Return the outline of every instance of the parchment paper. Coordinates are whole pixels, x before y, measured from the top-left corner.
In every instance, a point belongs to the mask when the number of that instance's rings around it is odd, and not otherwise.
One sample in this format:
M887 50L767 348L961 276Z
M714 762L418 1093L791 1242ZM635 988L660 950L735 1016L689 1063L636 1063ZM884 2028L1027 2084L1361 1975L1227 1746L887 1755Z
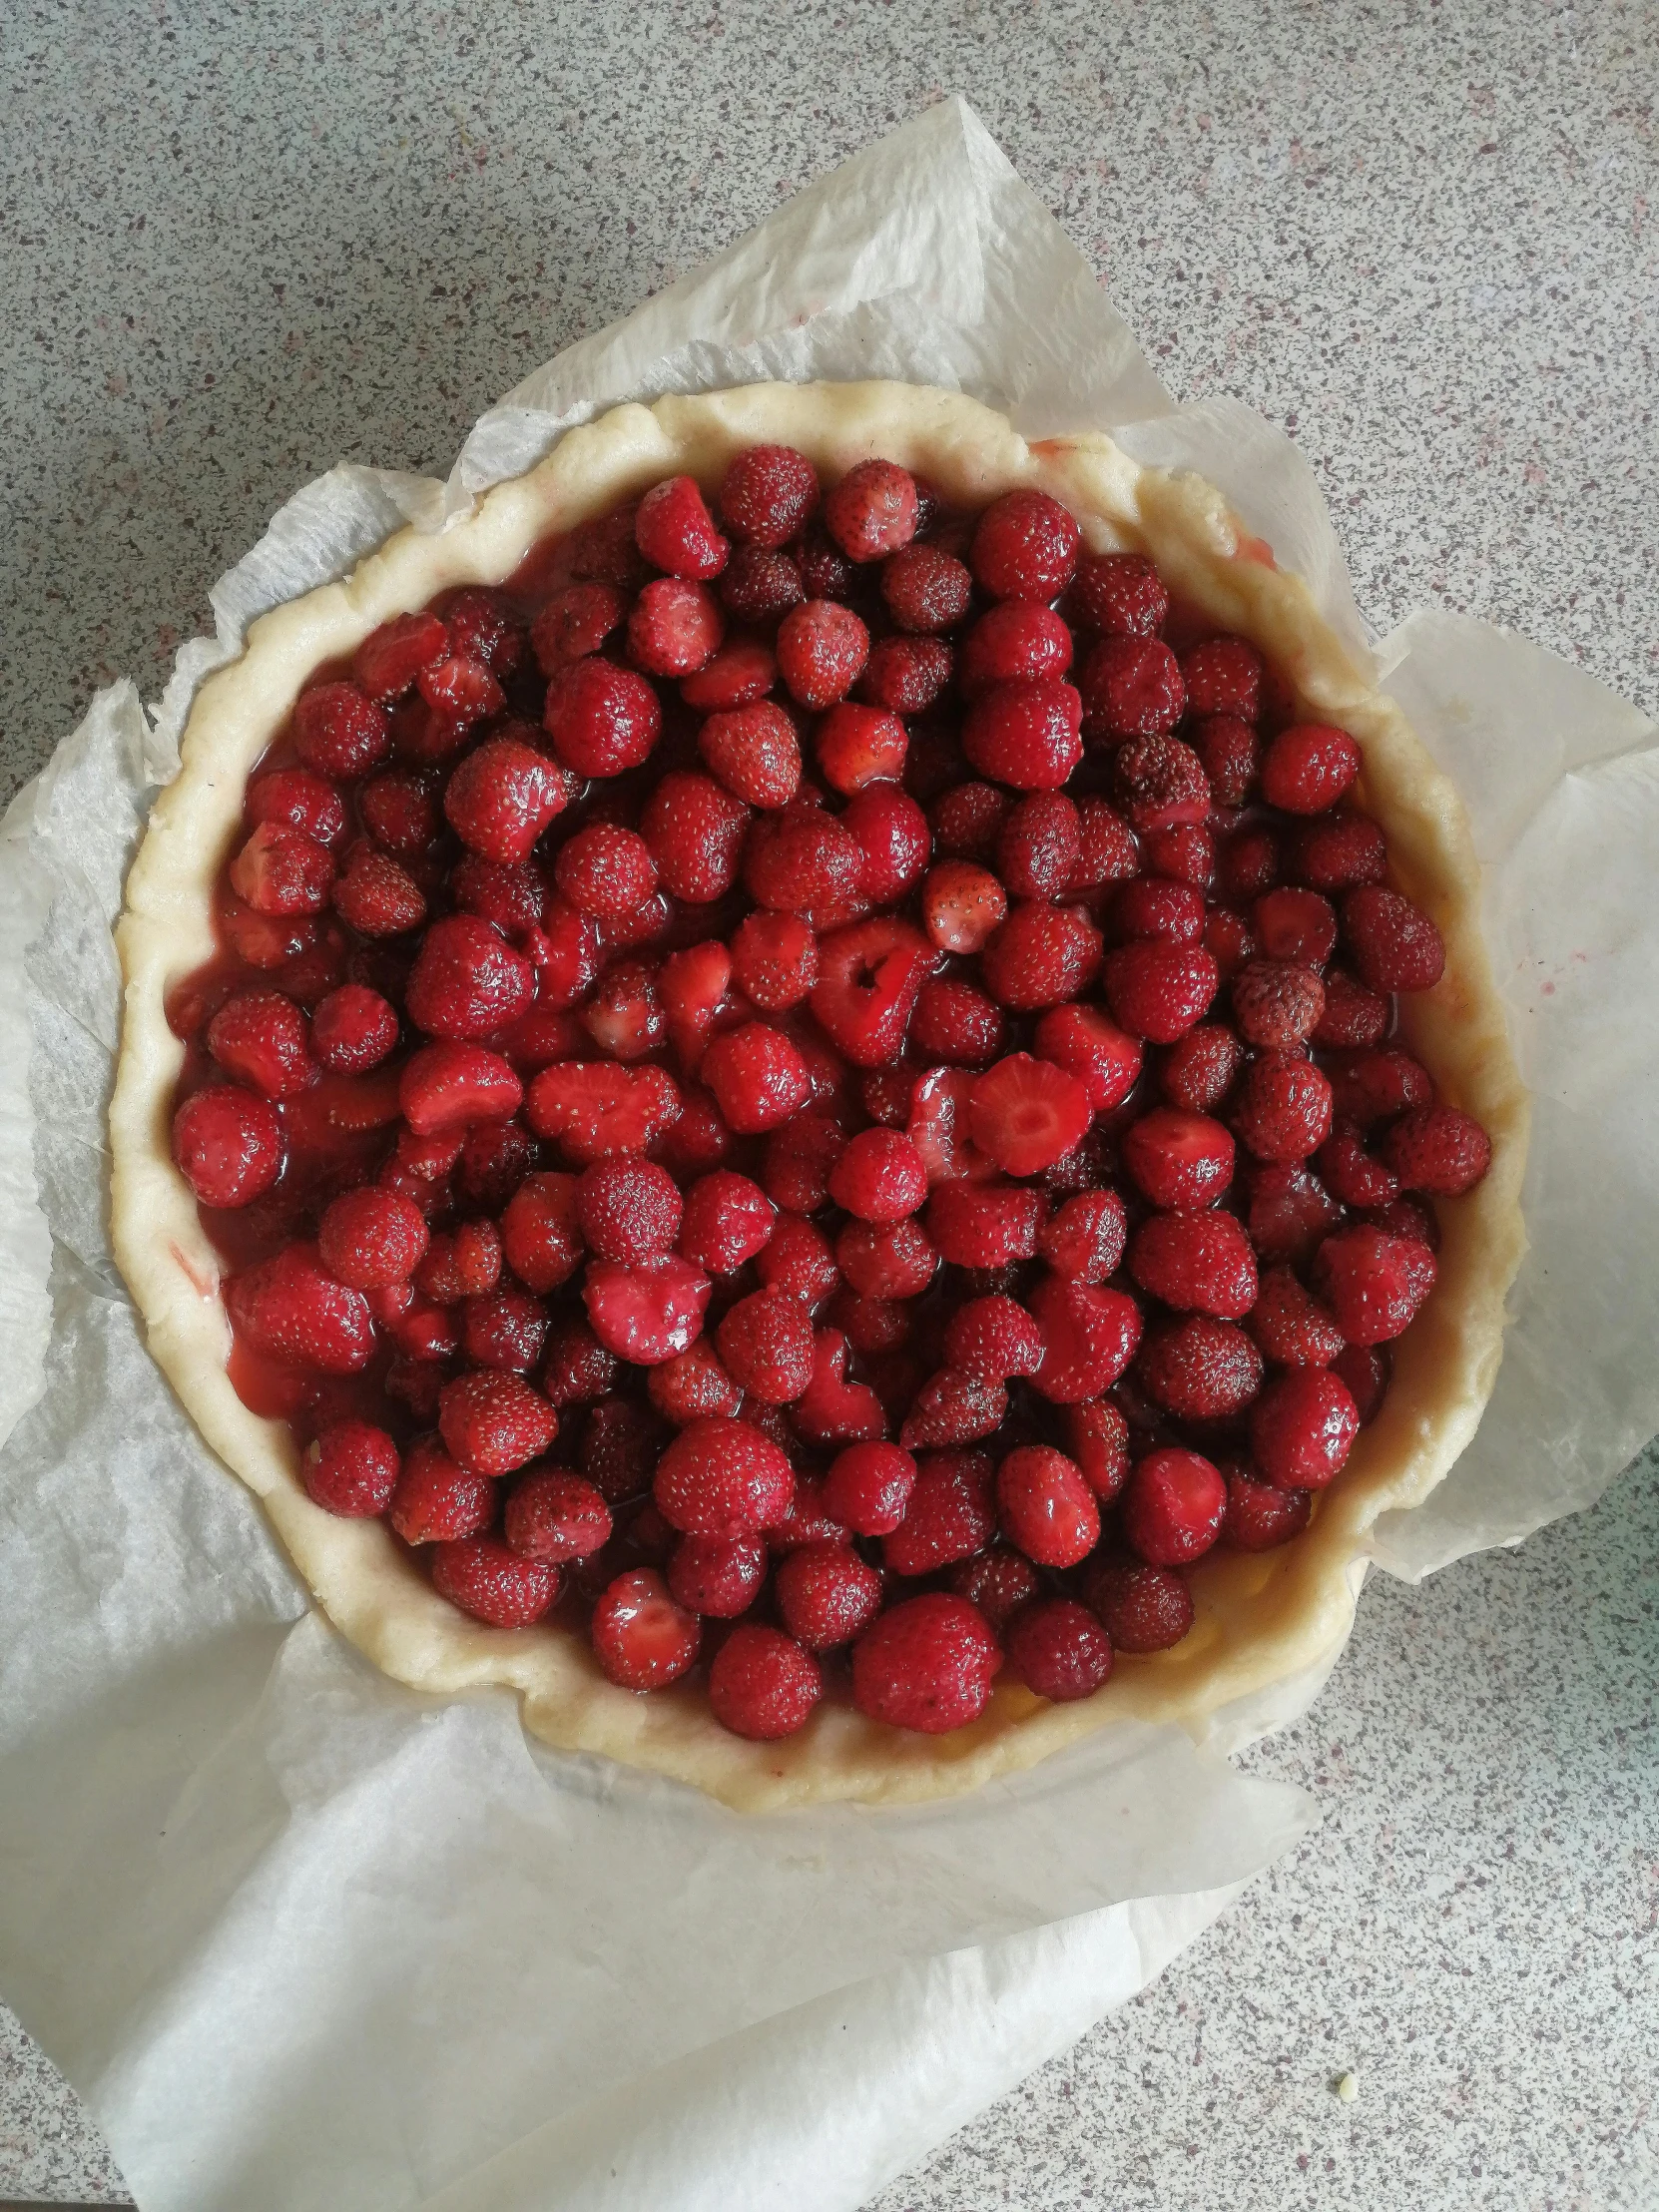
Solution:
M1243 1777L1218 1756L1307 1708L1325 1668L1218 1716L1202 1746L1173 1731L1122 1727L1024 1777L950 1806L878 1815L852 1808L747 1821L671 1785L529 1745L506 1694L429 1701L374 1674L314 1614L250 1498L204 1449L145 1354L105 1238L103 1113L117 1040L118 978L109 930L150 790L170 772L192 690L258 612L346 569L405 518L431 528L603 404L772 376L887 374L962 386L1036 433L1108 425L1142 458L1204 469L1363 651L1367 643L1330 522L1307 468L1271 427L1227 401L1175 410L1080 258L961 103L946 102L808 191L715 263L539 370L476 426L447 484L343 466L299 492L213 596L218 635L189 645L153 720L128 684L108 691L7 818L0 856L0 1987L90 2103L142 2207L230 2210L771 2206L843 2212L1149 1978L1318 1817L1303 1793ZM1498 1389L1476 1443L1428 1504L1383 1526L1378 1559L1410 1575L1589 1502L1657 1425L1655 1234L1656 931L1644 878L1659 820L1656 732L1595 683L1505 633L1423 615L1379 649L1396 695L1468 796L1489 877L1487 919L1539 1113L1525 1199L1533 1241Z

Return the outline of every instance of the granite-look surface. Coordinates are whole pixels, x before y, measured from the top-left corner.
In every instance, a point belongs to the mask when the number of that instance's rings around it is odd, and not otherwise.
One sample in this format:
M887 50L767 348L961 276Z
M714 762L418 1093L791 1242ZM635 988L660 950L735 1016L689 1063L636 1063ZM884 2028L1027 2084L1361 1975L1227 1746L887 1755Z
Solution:
M157 692L179 639L205 625L208 587L296 485L341 458L443 471L472 418L531 365L700 261L812 177L946 90L963 92L1099 271L1178 397L1231 391L1293 433L1331 497L1364 612L1381 631L1431 600L1522 628L1654 711L1659 702L1659 446L1652 423L1659 269L1659 22L1649 1L1270 2L745 0L693 10L530 0L350 8L319 0L237 6L8 1L0 26L0 794L38 768L99 685L124 672ZM1297 2212L1302 2205L1616 2212L1659 2205L1659 2130L1650 2067L1659 2021L1659 1776L1651 1707L1659 1654L1659 1487L1652 1459L1594 1512L1410 1590L1375 1583L1343 1667L1309 1718L1253 1759L1320 1792L1328 1825L1145 1994L881 2195L871 2212L1002 2206ZM0 2015L0 2197L119 2202L123 2188L83 2113L9 2019ZM1353 2104L1328 2086L1346 2068L1360 2080Z

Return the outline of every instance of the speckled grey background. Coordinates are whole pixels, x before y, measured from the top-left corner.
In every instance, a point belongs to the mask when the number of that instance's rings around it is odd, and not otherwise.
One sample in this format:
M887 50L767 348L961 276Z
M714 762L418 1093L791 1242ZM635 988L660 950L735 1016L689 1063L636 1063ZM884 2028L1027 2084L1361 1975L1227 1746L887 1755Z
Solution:
M1098 270L1177 396L1234 392L1294 434L1331 499L1365 613L1382 630L1429 599L1523 628L1653 711L1659 704L1659 444L1652 421L1659 271L1659 14L1651 2L1440 1L963 0L706 0L699 7L548 0L232 5L5 0L0 53L0 787L9 794L117 673L159 690L177 642L205 624L207 588L295 486L341 457L442 471L474 416L531 365L688 268L870 137L951 89L965 94ZM1306 1722L1253 1760L1320 1793L1327 1826L1145 1994L881 2195L871 2212L981 2208L1298 2212L1303 2206L1644 2212L1659 2202L1653 2051L1659 2035L1659 1472L1651 1458L1592 1513L1410 1590L1378 1581L1338 1676ZM0 2013L0 2197L119 2202L125 2192L83 2113L7 2014ZM1329 2086L1348 2067L1362 2086L1349 2106Z

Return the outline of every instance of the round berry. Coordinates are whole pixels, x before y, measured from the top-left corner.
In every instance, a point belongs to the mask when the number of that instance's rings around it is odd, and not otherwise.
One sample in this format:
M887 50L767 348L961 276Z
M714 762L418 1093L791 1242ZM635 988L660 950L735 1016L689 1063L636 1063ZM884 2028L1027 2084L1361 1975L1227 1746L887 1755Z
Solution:
M698 1658L702 1632L697 1616L676 1603L659 1571L649 1567L621 1574L610 1583L595 1605L589 1635L598 1665L610 1681L629 1691L646 1692L662 1689L688 1671Z
M1149 1454L1134 1465L1120 1505L1124 1535L1142 1559L1153 1565L1169 1567L1188 1563L1208 1550L1217 1541L1225 1514L1227 1495L1224 1479L1212 1462L1195 1452L1167 1446Z
M195 1092L175 1113L172 1136L172 1157L202 1206L229 1209L248 1205L274 1187L283 1162L283 1125L277 1108L265 1098L234 1085L220 1084Z
M945 1733L978 1718L988 1703L993 1679L1003 1657L985 1618L967 1600L937 1591L902 1602L879 1615L854 1644L852 1659L853 1703L868 1719L932 1734Z
M1007 1631L1008 1658L1027 1685L1037 1695L1055 1702L1070 1702L1090 1696L1106 1684L1111 1672L1113 1654L1110 1637L1095 1612L1070 1598L1052 1598L1027 1607L1014 1617Z
M709 1670L709 1702L716 1719L731 1732L752 1740L773 1741L794 1733L804 1725L823 1692L822 1674L809 1653L790 1637L762 1623L742 1622L725 1638Z
M382 1513L390 1501L401 1468L395 1441L384 1429L359 1419L346 1419L323 1429L304 1452L300 1468L301 1480L311 1500L329 1512L344 1517L369 1517Z

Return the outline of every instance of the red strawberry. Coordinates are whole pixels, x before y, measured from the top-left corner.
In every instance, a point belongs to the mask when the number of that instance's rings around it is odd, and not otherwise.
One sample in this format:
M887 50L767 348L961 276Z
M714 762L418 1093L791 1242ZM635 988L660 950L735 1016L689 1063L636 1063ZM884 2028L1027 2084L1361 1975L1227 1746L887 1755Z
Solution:
M1087 1585L1089 1602L1107 1630L1117 1653L1144 1654L1166 1649L1180 1642L1193 1625L1194 1605L1186 1582L1173 1569L1138 1563L1105 1562L1091 1576Z
M778 445L759 445L737 454L728 466L717 497L721 515L732 535L741 542L767 547L781 546L798 536L818 505L819 488L816 471L806 456L792 448Z
M491 1626L504 1629L523 1628L545 1615L560 1591L559 1568L523 1556L494 1538L480 1537L461 1541L446 1541L436 1544L432 1556L433 1587L459 1609Z
M1491 1161L1491 1144L1483 1128L1473 1117L1444 1105L1432 1104L1414 1108L1391 1127L1383 1141L1383 1157L1403 1188L1446 1197L1460 1196L1483 1178Z
M916 1389L898 1439L906 1450L958 1445L989 1436L999 1428L1008 1411L1008 1394L1001 1382L947 1367L937 1370Z
M326 903L336 864L326 847L284 822L265 820L256 827L229 868L231 886L257 913L283 916L316 911Z
M711 1416L735 1417L743 1407L744 1391L726 1370L708 1338L699 1338L684 1352L650 1369L647 1387L652 1405L677 1427Z
M335 785L302 769L268 771L250 781L245 802L245 822L250 829L267 822L288 825L325 846L334 847L344 840L347 825L344 804Z
M1080 996L1093 979L1100 965L1101 934L1077 910L1030 903L1016 907L984 947L980 969L986 988L1001 1005L1021 1012L1048 1008Z
M821 712L846 697L868 660L870 635L862 621L848 609L825 598L811 598L787 613L779 629L776 649L780 673L791 696L807 708Z
M1408 899L1378 884L1367 884L1350 891L1342 905L1342 929L1362 981L1376 992L1427 990L1437 983L1444 969L1445 953L1442 936L1432 919Z
M1098 1396L1119 1379L1134 1356L1142 1334L1142 1315L1134 1300L1120 1292L1050 1276L1038 1283L1029 1295L1029 1309L1044 1335L1044 1362L1032 1379L1032 1387L1053 1403L1072 1404Z
M725 635L725 619L718 597L703 583L665 576L645 585L629 617L627 627L627 653L634 666L655 677L685 678L704 668L718 652Z
M583 656L597 652L606 638L622 623L628 606L624 594L615 584L595 581L573 583L556 592L539 613L531 629L531 646L544 675L550 677Z
M1126 1099L1141 1071L1144 1049L1138 1038L1128 1035L1099 1010L1075 1005L1052 1007L1037 1023L1033 1040L1040 1055L1081 1079L1091 1109L1106 1112Z
M172 1157L202 1205L226 1209L248 1205L272 1188L280 1172L283 1158L283 1124L275 1105L235 1085L213 1085L194 1093L176 1112L172 1135Z
M889 1608L865 1629L853 1648L853 1703L867 1719L933 1734L945 1733L977 1718L988 1704L992 1679L1001 1664L1001 1652L983 1616L963 1598L934 1591Z
M678 1088L664 1070L651 1065L632 1069L606 1063L576 1062L544 1068L533 1080L526 1096L526 1118L537 1135L557 1142L569 1158L583 1164L616 1152L641 1152L678 1117L682 1107Z
M971 597L972 577L965 564L935 545L913 543L893 553L881 566L880 591L895 622L905 632L942 632L954 628L967 612Z
M352 661L352 675L367 698L381 703L399 698L411 687L421 670L448 655L450 640L444 623L429 611L401 615L375 629L359 645Z
M1147 1198L1157 1207L1191 1210L1213 1206L1230 1185L1234 1174L1235 1145L1225 1126L1209 1117L1169 1108L1155 1108L1129 1127L1122 1144L1124 1166Z
M663 1689L695 1664L701 1643L701 1627L697 1617L674 1601L660 1573L647 1567L621 1574L608 1585L594 1607L590 1635L595 1657L607 1679L635 1693Z
M1221 1541L1229 1548L1251 1554L1282 1546L1305 1528L1311 1516L1312 1492L1305 1490L1287 1491L1255 1479L1238 1464L1225 1468L1228 1496Z
M526 859L541 833L569 802L573 790L566 774L543 754L514 739L503 737L489 740L464 759L449 780L444 797L444 814L464 844L489 859L509 865Z
M1129 1428L1123 1412L1110 1399L1104 1398L1072 1405L1067 1409L1066 1424L1071 1453L1096 1497L1108 1503L1120 1493L1129 1469Z
M1126 1218L1122 1202L1111 1189L1086 1189L1067 1199L1040 1229L1038 1242L1041 1255L1055 1274L1065 1279L1093 1284L1107 1281L1122 1260L1126 1237Z
M440 1398L440 1430L445 1446L459 1465L473 1472L493 1477L508 1473L547 1450L557 1429L557 1415L547 1401L516 1374L475 1370L444 1385Z
M764 809L783 809L794 797L801 782L801 757L795 724L781 708L763 699L753 704L708 716L698 735L699 755L722 786L745 804Z
M1300 1266L1310 1259L1321 1241L1342 1220L1342 1210L1318 1178L1300 1164L1254 1167L1249 1180L1248 1231L1262 1261Z
M581 1293L591 1327L601 1346L637 1366L655 1366L684 1352L699 1333L713 1287L706 1275L676 1254L670 1253L632 1265L597 1259L589 1261Z
M1232 715L1248 723L1255 721L1259 711L1263 669L1259 653L1241 638L1219 637L1196 644L1183 659L1182 671L1187 693L1188 711L1196 717Z
M1254 1399L1262 1386L1263 1358L1244 1331L1234 1324L1202 1315L1192 1315L1152 1332L1143 1348L1137 1370L1142 1385L1153 1402L1182 1420L1211 1420L1231 1417Z
M360 1292L339 1284L325 1269L313 1245L295 1242L230 1280L224 1297L233 1329L251 1351L282 1365L316 1369L328 1375L354 1374L367 1365L374 1352L374 1330L366 1301Z
M823 1692L823 1678L816 1662L800 1643L762 1622L740 1622L723 1642L710 1666L708 1688L710 1710L723 1727L746 1739L770 1743L803 1728Z
M299 1008L281 992L256 987L235 992L224 1002L207 1027L207 1044L216 1061L231 1075L270 1098L291 1097L306 1088L316 1075L308 1047L307 1024Z
M974 1142L1010 1176L1027 1176L1040 1172L1072 1150L1091 1125L1090 1096L1077 1076L1049 1062L1021 1052L1004 1058L975 1081L969 1109L969 1126Z
M995 1532L996 1522L991 1460L978 1452L951 1451L934 1454L917 1462L917 1474L902 1524L882 1541L883 1564L893 1573L910 1576L929 1573L981 1550Z
M879 1400L867 1384L847 1382L844 1373L847 1352L846 1339L834 1330L822 1330L815 1334L813 1376L808 1387L791 1409L792 1422L803 1437L817 1444L876 1441L884 1436L887 1422Z
M474 1044L445 1041L421 1047L404 1066L398 1087L401 1111L411 1130L423 1135L511 1117L523 1099L523 1086L509 1064L499 1055Z
M1297 962L1274 959L1256 959L1247 963L1232 980L1232 998L1235 1023L1247 1043L1259 1048L1282 1050L1302 1044L1312 1035L1324 1013L1324 987L1316 971Z
M1303 724L1280 732L1268 745L1261 772L1263 794L1269 804L1287 813L1306 816L1321 816L1343 799L1356 781L1361 765L1360 749L1348 733L1330 726Z
M722 1319L716 1336L724 1367L743 1390L769 1404L784 1404L800 1397L813 1380L815 1352L811 1317L802 1302L783 1289L769 1288L737 1302Z
M1328 1367L1344 1350L1345 1340L1329 1313L1317 1302L1288 1267L1272 1267L1262 1278L1258 1299L1246 1322L1251 1334L1266 1357L1282 1367Z
M943 1340L946 1357L953 1367L970 1376L1000 1382L1014 1376L1030 1377L1040 1368L1044 1349L1041 1330L1031 1316L1010 1298L994 1296L969 1301L955 1310Z
M830 932L820 944L820 977L810 996L813 1013L832 1044L856 1067L878 1067L896 1060L903 1048L905 1033L922 984L935 956L925 940L910 925L889 917Z
M1108 954L1105 964L1105 992L1115 1018L1126 1031L1155 1043L1170 1044L1204 1017L1214 999L1221 980L1215 959L1206 948L1144 941L1126 945Z
M771 1527L786 1516L794 1494L795 1476L787 1455L757 1428L742 1419L710 1418L684 1428L659 1459L653 1484L655 1503L673 1527L701 1536L740 1537Z
M438 716L459 729L500 713L506 700L499 684L487 665L468 654L458 653L422 668L415 681L421 700Z
M668 1566L668 1586L677 1604L689 1612L722 1619L734 1618L748 1610L764 1586L768 1569L768 1550L761 1537L724 1538L683 1535L675 1546Z
M1367 1346L1386 1342L1402 1334L1433 1287L1437 1266L1427 1246L1362 1226L1328 1237L1319 1249L1314 1265L1315 1285L1330 1306L1346 1339L1353 1345Z
M1151 1565L1169 1567L1187 1564L1212 1547L1220 1534L1228 1501L1225 1481L1213 1463L1196 1452L1167 1447L1153 1452L1135 1464L1123 1495L1120 1515L1123 1533L1136 1552Z
M869 659L853 690L860 703L904 715L923 714L937 703L949 683L953 665L952 649L942 640L934 637L893 636L877 640L871 647Z
M929 869L922 888L922 916L933 945L946 952L969 953L979 952L1008 913L1007 897L995 874L969 860L947 859Z
M865 854L846 824L817 808L799 805L777 815L762 816L749 832L744 859L744 878L751 895L763 908L804 914L818 926L821 914L849 906L858 911Z
M1289 1054L1265 1053L1254 1061L1243 1078L1232 1114L1233 1127L1257 1160L1272 1164L1292 1164L1309 1158L1325 1140L1332 1123L1332 1084L1325 1074L1310 1061Z
M1170 1307L1235 1321L1249 1313L1259 1293L1255 1256L1242 1225L1231 1214L1216 1212L1158 1214L1143 1224L1130 1246L1129 1271L1138 1285Z
M641 765L655 748L661 729L661 704L646 677L591 655L560 672L548 685L544 721L556 758L580 777L612 777Z
M1022 791L1053 791L1063 786L1082 758L1081 726L1083 706L1077 689L1053 678L1032 678L997 684L972 704L962 726L961 743L968 762L982 775Z
M1010 1623L1007 1652L1016 1670L1034 1693L1055 1702L1070 1702L1090 1696L1110 1679L1113 1649L1108 1634L1093 1612L1069 1598L1050 1598L1026 1608Z
M359 779L384 760L391 744L385 715L354 685L340 681L311 685L295 703L291 726L294 748L303 766L319 775L341 781Z
M1077 521L1056 499L1036 489L1021 488L1000 495L981 513L975 526L968 559L976 582L992 599L1046 602L1058 597L1069 586L1077 567L1081 535Z
M1092 648L1082 665L1079 681L1086 735L1105 742L1165 734L1175 728L1185 708L1185 688L1175 656L1163 642L1153 636L1107 636Z
M410 1020L428 1035L456 1039L477 1038L508 1026L527 1011L535 995L535 970L528 959L476 916L453 914L429 925L408 980L405 1003Z
M999 1521L1004 1534L1024 1555L1038 1564L1060 1569L1077 1564L1094 1548L1101 1532L1098 1500L1077 1463L1050 1446L1022 1446L1004 1456L997 1470L996 1487Z
M1084 555L1079 558L1070 603L1078 621L1104 636L1150 637L1162 628L1169 611L1168 593L1153 564L1142 556L1131 554Z
M1252 1410L1250 1431L1253 1462L1265 1479L1283 1489L1316 1489L1325 1487L1344 1466L1361 1423L1354 1398L1339 1377L1326 1369L1302 1368L1277 1377L1262 1393Z
M928 1238L945 1260L965 1268L988 1269L1033 1257L1044 1204L1038 1191L1012 1186L961 1181L935 1183L928 1205L925 1225Z
M661 481L644 496L634 518L634 536L640 551L654 566L677 578L713 578L724 566L731 548L718 532L694 477L683 475Z

